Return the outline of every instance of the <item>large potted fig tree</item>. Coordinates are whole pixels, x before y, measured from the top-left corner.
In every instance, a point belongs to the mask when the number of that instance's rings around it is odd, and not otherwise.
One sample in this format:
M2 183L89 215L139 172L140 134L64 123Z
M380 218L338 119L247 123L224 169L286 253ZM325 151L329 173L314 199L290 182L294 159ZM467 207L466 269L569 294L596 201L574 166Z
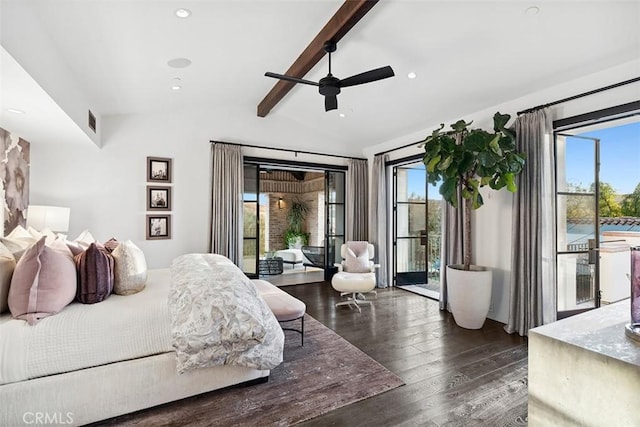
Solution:
M488 185L491 189L498 190L505 188L511 192L517 191L515 176L522 171L525 160L524 155L516 150L514 131L506 127L511 115L496 113L493 118L494 125L493 132L470 128L471 123L460 120L451 125L451 130L443 131L444 123L422 142L425 152L423 161L426 166L429 183L436 184L441 181L439 192L445 201L454 207L458 208L458 198L462 198L464 206L463 245L463 264L446 266L448 301L455 320L459 326L470 329L478 329L482 327L490 308L492 285L492 271L486 267L472 265L472 238L471 217L472 211L481 207L484 203L480 188Z

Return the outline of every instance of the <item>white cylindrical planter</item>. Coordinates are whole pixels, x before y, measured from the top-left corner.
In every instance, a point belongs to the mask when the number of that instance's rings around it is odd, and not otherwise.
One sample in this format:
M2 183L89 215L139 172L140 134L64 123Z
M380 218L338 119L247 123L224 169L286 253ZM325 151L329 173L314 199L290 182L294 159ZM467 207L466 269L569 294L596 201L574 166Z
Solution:
M471 270L465 271L462 265L450 265L446 267L447 273L447 288L448 300L455 322L461 327L469 329L480 329L483 325L489 310L491 301L492 285L492 271L485 267L475 266L471 265Z

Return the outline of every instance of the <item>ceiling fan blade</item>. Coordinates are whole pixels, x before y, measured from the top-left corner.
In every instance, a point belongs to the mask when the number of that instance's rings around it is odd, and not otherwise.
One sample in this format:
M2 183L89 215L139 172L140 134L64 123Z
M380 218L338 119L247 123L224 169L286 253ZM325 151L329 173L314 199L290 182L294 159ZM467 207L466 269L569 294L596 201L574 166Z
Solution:
M319 86L319 83L307 80L289 76L283 75L278 74L270 72L265 72L265 76L274 78L287 81L315 86Z
M391 67L387 66L383 67L358 74L341 80L339 84L340 87L345 87L363 84L391 77L395 75Z
M333 95L334 96L328 95L326 96L325 97L325 111L327 111L334 110L338 108L337 103L337 96Z

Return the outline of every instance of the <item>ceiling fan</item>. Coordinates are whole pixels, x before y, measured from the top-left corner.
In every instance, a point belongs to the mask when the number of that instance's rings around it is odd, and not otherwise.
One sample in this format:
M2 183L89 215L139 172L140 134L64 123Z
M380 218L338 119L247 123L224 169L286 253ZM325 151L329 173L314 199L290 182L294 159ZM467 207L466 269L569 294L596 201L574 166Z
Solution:
M395 76L392 67L387 66L368 71L348 77L344 79L340 79L332 75L331 70L331 53L336 51L337 45L335 41L327 41L324 45L324 49L329 55L329 74L316 82L295 77L268 72L265 73L265 76L296 83L300 83L319 87L319 93L325 97L325 111L337 109L337 96L340 92L341 88L368 83Z

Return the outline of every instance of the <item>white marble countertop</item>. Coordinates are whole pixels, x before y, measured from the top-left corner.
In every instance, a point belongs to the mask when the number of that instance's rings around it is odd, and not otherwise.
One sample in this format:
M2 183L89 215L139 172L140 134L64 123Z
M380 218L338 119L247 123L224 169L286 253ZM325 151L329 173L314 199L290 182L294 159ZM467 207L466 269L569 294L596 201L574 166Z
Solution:
M630 299L612 304L546 325L531 329L528 335L538 334L596 353L600 354L640 367L640 344L625 335L625 325L629 324L631 319L630 308Z

